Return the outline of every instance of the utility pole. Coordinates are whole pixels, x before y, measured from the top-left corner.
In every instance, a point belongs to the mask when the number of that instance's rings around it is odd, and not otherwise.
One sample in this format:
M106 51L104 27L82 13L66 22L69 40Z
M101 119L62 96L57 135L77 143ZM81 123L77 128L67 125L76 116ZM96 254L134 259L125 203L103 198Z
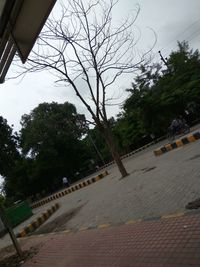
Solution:
M4 225L4 226L8 232L15 248L17 252L18 256L19 254L20 259L23 259L23 256L21 248L17 239L12 229L9 224L9 223L5 214L4 208L0 205L0 217Z
M93 146L97 154L101 161L102 161L103 165L105 165L105 162L102 156L95 143L93 139L92 140L92 136L89 133L89 126L88 122L87 122L84 114L80 114L76 116L76 122L77 120L80 124L82 128L82 129L86 129L87 130L87 134L89 138L89 139Z
M101 160L103 164L104 166L105 164L104 160L101 154L93 140L90 134L89 133L89 126L88 128L88 133L87 134L96 151L96 152Z

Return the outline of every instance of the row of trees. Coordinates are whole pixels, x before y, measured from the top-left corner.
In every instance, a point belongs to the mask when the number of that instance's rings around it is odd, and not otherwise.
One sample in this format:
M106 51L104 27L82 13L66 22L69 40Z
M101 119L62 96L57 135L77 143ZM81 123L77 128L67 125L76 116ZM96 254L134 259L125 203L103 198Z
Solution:
M7 124L6 120L0 117L0 174L5 178L4 185L4 190L7 197L12 201L30 196L43 191L48 192L54 191L61 186L63 176L67 175L72 181L78 179L94 170L97 165L100 166L112 159L112 154L105 142L105 138L97 126L89 130L78 120L81 116L78 114L74 105L67 102L63 104L53 103L45 103L41 104L28 114L23 115L21 121L21 130L18 134L13 132L11 127ZM125 153L149 141L148 137L159 136L165 133L168 126L173 117L183 115L189 123L199 118L200 104L200 56L199 52L190 50L188 44L184 42L178 44L178 50L171 53L167 62L167 67L160 64L154 64L146 66L140 65L140 72L133 82L131 88L127 89L130 93L124 104L121 112L116 119L112 118L108 120L108 124L113 136L113 140L120 154Z

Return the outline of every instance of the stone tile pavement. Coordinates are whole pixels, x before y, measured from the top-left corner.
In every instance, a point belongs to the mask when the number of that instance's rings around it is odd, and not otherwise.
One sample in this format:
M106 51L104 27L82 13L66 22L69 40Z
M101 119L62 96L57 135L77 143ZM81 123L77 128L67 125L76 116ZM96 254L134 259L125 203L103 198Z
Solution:
M116 166L111 166L108 170L110 174L105 178L87 187L77 191L64 197L59 200L61 207L44 225L44 226L58 218L64 214L69 214L74 210L78 210L70 220L66 219L64 224L58 227L60 231L67 229L78 229L84 227L92 227L101 224L116 224L125 222L129 220L139 219L145 217L151 217L180 212L185 212L185 207L188 203L200 197L200 167L199 163L200 153L200 140L165 154L161 157L155 157L153 154L153 148L123 160L126 167L130 175L124 179L120 179L120 175Z
M181 217L164 219L160 220L144 221L133 224L119 226L101 229L82 231L74 233L64 233L49 235L37 254L30 260L23 264L23 267L113 267L166 267L191 266L195 267L200 266L200 214L194 214Z

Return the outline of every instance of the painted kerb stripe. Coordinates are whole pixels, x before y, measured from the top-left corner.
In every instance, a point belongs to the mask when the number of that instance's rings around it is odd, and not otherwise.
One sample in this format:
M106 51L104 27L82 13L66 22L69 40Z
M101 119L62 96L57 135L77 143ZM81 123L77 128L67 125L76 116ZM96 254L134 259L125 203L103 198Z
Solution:
M49 197L44 200L42 200L32 204L31 207L32 209L44 205L49 202L55 199L60 198L67 194L71 193L78 190L95 182L96 182L101 179L108 175L108 171L107 170L103 172L95 177L91 178L88 179L75 185L70 187L66 190L66 189L61 192L57 193L52 196Z
M29 224L20 231L16 236L18 238L23 237L34 231L44 222L61 206L57 203L50 208L46 211L42 213L42 214Z
M174 219L179 218L184 216L188 216L198 214L200 213L200 210L191 210L193 211L180 212L169 214L160 215L151 217L144 217L140 219L136 219L128 220L128 221L115 224L107 223L102 224L98 225L91 226L85 227L81 227L77 229L67 229L63 231L59 232L62 233L66 233L66 234L79 231L93 230L96 229L105 229L111 227L115 227L121 225L127 225L138 224L143 222L156 221L170 219ZM58 234L58 232L53 232L50 234ZM39 236L43 236L47 234L42 234Z
M172 150L185 145L189 143L193 142L199 139L200 139L200 131L196 131L198 132L194 132L194 133L184 137L180 139L175 140L173 143L169 144L167 144L155 150L154 151L154 155L157 156L161 155Z

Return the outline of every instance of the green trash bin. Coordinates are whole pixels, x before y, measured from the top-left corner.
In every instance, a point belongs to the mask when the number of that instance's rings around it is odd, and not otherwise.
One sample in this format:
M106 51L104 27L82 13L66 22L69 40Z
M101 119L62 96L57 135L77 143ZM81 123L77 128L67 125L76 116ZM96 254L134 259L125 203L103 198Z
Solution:
M13 227L17 225L22 222L28 218L33 215L32 211L27 201L23 201L5 210L5 213L9 222L11 227Z

